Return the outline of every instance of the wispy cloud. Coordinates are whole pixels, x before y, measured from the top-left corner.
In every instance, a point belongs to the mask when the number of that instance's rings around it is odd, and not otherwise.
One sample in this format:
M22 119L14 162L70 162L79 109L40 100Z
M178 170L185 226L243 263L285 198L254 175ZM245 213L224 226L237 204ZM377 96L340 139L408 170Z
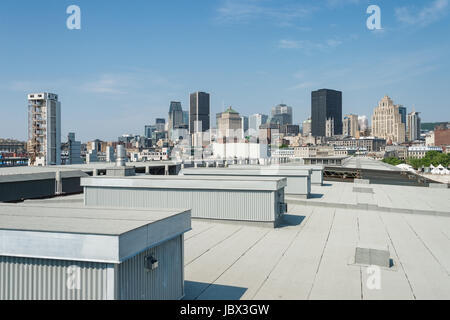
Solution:
M343 42L337 39L329 39L321 42L317 42L308 40L297 40L283 39L278 42L278 47L282 49L301 49L305 53L309 54L315 51L326 51L340 46Z
M119 73L107 73L98 75L94 78L85 82L81 85L81 89L84 91L96 94L123 95L131 92L142 91L155 90L159 88L172 89L177 88L178 85L166 78L149 71L136 69L131 72Z
M96 80L85 83L82 87L82 89L88 92L100 94L115 94L113 95L122 94L127 94L127 88L132 80L129 76L109 74L103 74Z
M424 27L439 20L447 14L449 6L449 0L435 0L428 6L422 8L410 7L402 7L396 8L395 13L398 20L403 23L408 25L412 25Z
M306 17L316 10L315 7L308 5L292 5L294 4L280 5L278 1L262 0L225 0L217 11L218 15L216 21L223 23L247 23L257 19L269 19L281 25L289 25L295 21Z
M340 87L350 91L373 89L389 86L394 88L399 84L416 78L420 78L439 69L439 61L441 54L437 53L432 50L425 50L418 52L413 52L406 54L394 54L383 58L375 59L369 63L365 59L361 60L352 61L341 67L336 69L328 65L321 67L307 68L293 74L294 82L287 90L304 89L310 89L322 87Z
M329 6L334 7L343 5L352 4L358 4L362 1L358 0L327 0L328 7Z

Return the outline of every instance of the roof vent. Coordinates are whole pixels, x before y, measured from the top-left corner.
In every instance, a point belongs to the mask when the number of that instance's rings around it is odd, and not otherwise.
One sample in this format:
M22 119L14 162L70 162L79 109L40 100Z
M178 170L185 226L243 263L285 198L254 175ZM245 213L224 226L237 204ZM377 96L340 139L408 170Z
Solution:
M123 145L118 145L117 148L117 155L116 166L119 167L125 167L126 163L126 153L125 149Z
M355 256L355 264L366 265L373 265L381 267L391 268L393 265L393 261L390 257L390 254L388 246L372 246L361 244L357 246Z

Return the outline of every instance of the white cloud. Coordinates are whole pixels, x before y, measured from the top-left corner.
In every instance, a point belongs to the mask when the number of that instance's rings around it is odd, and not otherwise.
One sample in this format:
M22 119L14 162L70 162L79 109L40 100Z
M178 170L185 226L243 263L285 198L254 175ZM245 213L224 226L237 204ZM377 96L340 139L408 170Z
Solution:
M327 0L327 4L332 7L333 7L350 4L359 4L360 2L360 0Z
M425 26L437 21L446 15L449 3L449 0L435 0L428 6L419 9L412 7L404 7L396 8L395 13L398 20L403 23L408 25Z
M330 49L335 48L343 44L343 42L337 39L329 39L322 42L316 42L308 40L297 40L283 39L278 42L278 47L284 49L302 49L306 53L311 53L314 51L326 51Z
M103 94L126 94L127 92L126 88L129 85L130 79L128 76L109 74L103 74L97 80L93 81L87 83L82 86L84 90L92 93Z
M292 25L293 21L302 19L310 15L316 8L312 6L300 5L281 5L275 1L251 0L225 0L222 5L217 11L218 13L217 21L224 23L246 23L256 19L269 19L282 26Z

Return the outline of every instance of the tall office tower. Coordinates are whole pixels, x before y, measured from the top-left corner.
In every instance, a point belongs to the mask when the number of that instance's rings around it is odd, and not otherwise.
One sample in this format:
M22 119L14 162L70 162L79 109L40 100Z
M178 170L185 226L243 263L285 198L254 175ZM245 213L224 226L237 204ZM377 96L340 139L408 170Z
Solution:
M325 136L328 137L332 137L336 134L333 133L335 132L334 123L335 123L334 118L328 118L326 121L326 129Z
M367 117L368 116L359 116L358 118L359 128L360 132L363 132L369 129L369 121Z
M352 137L359 138L359 125L358 116L356 115L351 114L345 116L343 122L343 135Z
M61 165L61 105L56 94L47 93L28 94L28 151L30 154L30 165L34 166Z
M407 137L409 141L414 141L420 139L421 135L421 119L418 112L412 111L414 112L409 113L408 116L408 124Z
M402 123L405 123L403 124L407 125L407 108L403 106L400 105L399 108L399 112L401 115L401 119Z
M156 130L156 131L160 132L164 132L165 130L166 120L161 118L157 118L155 122Z
M106 162L109 163L115 162L115 151L113 146L107 146L106 151Z
M312 122L311 118L308 119L303 122L302 134L304 135L308 135L308 137L311 133L311 126Z
M175 128L179 128L180 125L183 125L183 112L182 107L180 102L171 102L170 104L168 126L169 137L171 140L172 136L172 132Z
M271 121L272 123L276 123L280 125L292 125L293 123L293 114L292 107L290 107L284 104L282 104L275 106L272 110L272 115Z
M210 95L207 93L201 92L197 92L190 95L190 123L189 125L191 134L201 132L207 132L210 128Z
M156 126L154 125L146 125L144 131L144 136L149 139L151 139L153 134L156 130Z
M225 112L219 114L218 121L218 135L219 139L226 138L237 138L235 137L242 138L242 119L239 114L239 113L232 109L231 105Z
M183 123L185 126L186 124L189 129L189 111L183 111Z
M405 142L406 134L406 125L402 121L402 117L399 110L400 105L394 105L393 101L390 97L386 96L379 102L379 106L375 108L374 113L372 117L372 135L376 137L385 139L392 142L401 143Z
M243 138L248 134L249 126L249 118L246 116L241 116L242 128Z
M75 140L75 133L69 133L68 136L68 148L69 152L68 159L68 164L72 165L73 164L82 164L81 153L81 142Z
M255 137L259 136L259 132L260 126L266 124L268 120L268 116L263 114L254 114L249 117L249 133L250 135Z
M316 137L326 136L326 121L331 118L334 119L333 129L334 131L333 135L342 135L342 92L328 89L323 89L312 92L312 99L311 108L312 122L311 127L312 135Z

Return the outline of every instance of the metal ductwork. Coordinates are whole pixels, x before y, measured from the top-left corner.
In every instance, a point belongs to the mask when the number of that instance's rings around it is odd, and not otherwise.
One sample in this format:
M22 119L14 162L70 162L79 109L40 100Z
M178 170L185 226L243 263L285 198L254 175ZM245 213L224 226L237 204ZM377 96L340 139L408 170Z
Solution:
M122 145L118 145L117 147L116 154L117 152L116 166L119 167L125 167L126 165L126 154L125 147Z

